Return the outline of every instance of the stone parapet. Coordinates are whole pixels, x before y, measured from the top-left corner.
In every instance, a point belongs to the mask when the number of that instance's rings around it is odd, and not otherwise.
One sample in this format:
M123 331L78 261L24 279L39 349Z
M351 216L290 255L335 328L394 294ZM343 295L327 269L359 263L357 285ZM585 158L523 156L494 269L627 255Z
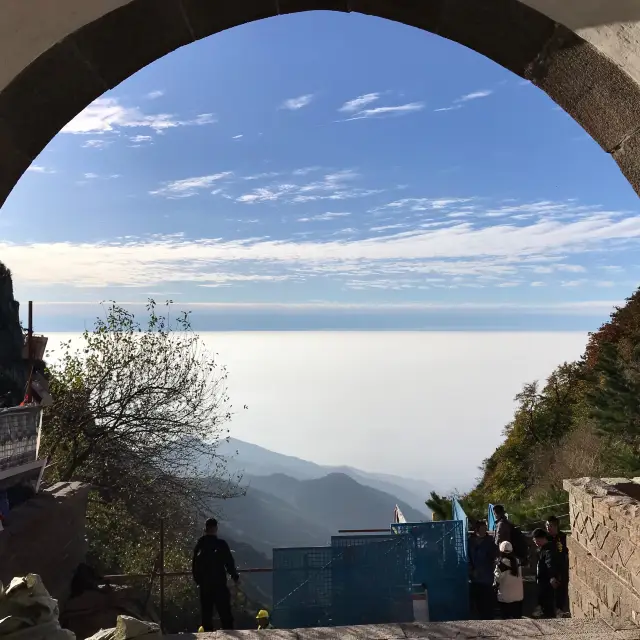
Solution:
M164 636L165 640L262 640L267 637L276 640L412 640L416 639L433 640L497 639L504 640L528 639L551 640L640 640L640 629L633 624L621 621L616 626L603 620L574 620L570 619L538 620L515 620L472 621L395 624L286 630L217 632L201 634L183 634L172 636Z
M569 492L569 508L571 523L571 537L569 542L570 562L570 605L573 617L602 617L606 618L627 617L640 623L640 500L640 482L624 478L582 479L564 481L564 488Z

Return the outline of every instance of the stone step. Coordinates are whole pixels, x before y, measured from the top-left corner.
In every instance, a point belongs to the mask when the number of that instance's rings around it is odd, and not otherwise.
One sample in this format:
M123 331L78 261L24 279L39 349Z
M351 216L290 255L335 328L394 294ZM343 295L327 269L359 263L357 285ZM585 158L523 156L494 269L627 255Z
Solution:
M260 640L266 636L273 640L475 640L488 639L511 640L640 640L640 627L631 621L595 619L561 619L543 620L521 619L517 620L507 620L416 623L280 630L259 631L255 630L226 632L220 631L202 634L183 634L171 636L164 636L165 640Z

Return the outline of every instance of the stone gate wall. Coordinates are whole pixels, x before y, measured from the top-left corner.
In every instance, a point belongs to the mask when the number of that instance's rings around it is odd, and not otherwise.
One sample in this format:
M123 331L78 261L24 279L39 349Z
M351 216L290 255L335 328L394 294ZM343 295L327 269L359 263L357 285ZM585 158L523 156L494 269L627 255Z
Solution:
M49 592L63 604L69 594L72 578L78 564L84 560L87 548L86 539L86 510L90 486L78 482L64 483L55 484L10 512L5 528L0 534L0 580L7 585L13 577L33 573L39 574Z
M564 487L569 493L571 532L569 543L570 565L570 581L569 590L572 617L624 618L640 624L640 500L640 479L615 478L611 479L582 478L564 481Z

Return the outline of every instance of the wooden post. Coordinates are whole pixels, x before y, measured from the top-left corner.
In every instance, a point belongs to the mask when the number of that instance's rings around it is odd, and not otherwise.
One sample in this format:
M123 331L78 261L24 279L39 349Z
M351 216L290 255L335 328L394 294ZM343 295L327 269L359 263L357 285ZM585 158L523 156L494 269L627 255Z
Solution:
M164 518L160 518L160 539L159 562L159 573L160 595L160 623L161 631L164 631L164 615L165 603L164 599L165 575L164 552Z
M27 392L27 403L31 403L33 401L32 382L34 364L33 359L33 301L28 301L28 333L27 342L29 366L29 374Z

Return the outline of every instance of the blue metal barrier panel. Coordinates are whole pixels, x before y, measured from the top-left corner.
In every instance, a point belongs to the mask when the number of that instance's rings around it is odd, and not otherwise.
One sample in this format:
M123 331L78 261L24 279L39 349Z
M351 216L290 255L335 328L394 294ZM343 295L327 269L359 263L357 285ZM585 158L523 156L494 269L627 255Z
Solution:
M464 531L466 527L461 520L423 523L392 524L392 531L409 541L408 549L413 575L413 584L426 586L430 621L447 621L468 619L469 609L468 566Z
M360 536L335 536L331 538L332 550L332 619L334 625L348 625L377 624L413 621L412 583L412 568L409 562L408 540L404 537L385 534Z
M273 608L272 615L274 626L281 629L326 626L331 624L330 613L332 596L331 577L331 569L332 551L330 547L309 547L305 548L273 549Z

